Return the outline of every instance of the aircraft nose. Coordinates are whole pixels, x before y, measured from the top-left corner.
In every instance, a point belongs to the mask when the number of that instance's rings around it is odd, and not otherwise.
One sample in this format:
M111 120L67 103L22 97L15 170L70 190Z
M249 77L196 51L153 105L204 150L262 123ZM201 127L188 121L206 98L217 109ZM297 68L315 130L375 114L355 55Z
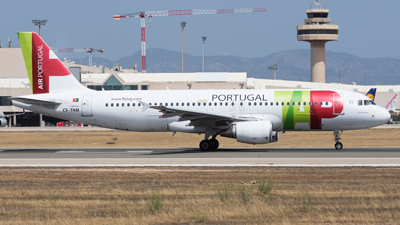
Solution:
M380 114L379 112L379 117L381 124L385 124L388 123L389 119L390 121L391 116L389 112L390 111L386 111L388 110L382 108Z

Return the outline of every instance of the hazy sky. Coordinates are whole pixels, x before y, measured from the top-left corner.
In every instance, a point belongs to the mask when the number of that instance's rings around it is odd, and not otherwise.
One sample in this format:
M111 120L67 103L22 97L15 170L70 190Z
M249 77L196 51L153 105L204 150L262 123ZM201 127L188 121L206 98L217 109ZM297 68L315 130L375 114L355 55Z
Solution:
M226 9L266 7L267 13L246 13L215 15L153 17L150 22L146 18L146 30L147 48L161 48L170 50L181 51L181 21L188 22L185 31L185 53L200 56L202 52L202 36L207 36L206 45L206 55L234 55L251 58L267 56L272 53L285 50L304 49L309 49L309 43L296 41L296 25L302 25L306 16L305 12L316 0L245 0L144 0L140 1L134 0L127 1L117 0L110 1L102 0L69 0L65 1L51 0L14 0L2 2L0 9L0 36L3 47L8 46L8 36L13 38L13 46L18 46L17 31L39 31L31 22L32 19L47 19L48 23L42 27L42 36L49 45L58 48L87 48L91 47L104 48L106 52L101 56L111 60L115 60L140 50L140 18L130 18L113 21L113 15L143 11L171 10L176 9ZM324 0L320 3L330 10L329 16L333 23L339 25L339 41L327 43L326 50L349 53L364 58L387 57L400 58L399 38L400 40L399 18L400 0L375 1L367 0L360 1L338 0ZM79 57L83 58L87 56L82 53Z

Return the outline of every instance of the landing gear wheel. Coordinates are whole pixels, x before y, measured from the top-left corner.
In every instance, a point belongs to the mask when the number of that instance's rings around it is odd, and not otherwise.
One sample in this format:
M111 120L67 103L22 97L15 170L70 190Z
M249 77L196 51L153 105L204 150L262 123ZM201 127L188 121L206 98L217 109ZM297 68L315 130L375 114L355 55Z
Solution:
M211 146L210 141L206 140L204 140L200 142L199 146L201 151L207 151L212 149Z
M334 141L336 142L335 145L336 150L341 150L343 148L343 144L339 141L341 140L340 136L343 132L342 130L339 134L339 131L334 131L334 137L335 135Z
M218 140L214 139L210 139L209 142L210 145L212 150L214 150L218 149L219 145L219 144Z
M341 150L343 148L343 144L341 142L337 142L336 144L335 142L335 146L336 150Z

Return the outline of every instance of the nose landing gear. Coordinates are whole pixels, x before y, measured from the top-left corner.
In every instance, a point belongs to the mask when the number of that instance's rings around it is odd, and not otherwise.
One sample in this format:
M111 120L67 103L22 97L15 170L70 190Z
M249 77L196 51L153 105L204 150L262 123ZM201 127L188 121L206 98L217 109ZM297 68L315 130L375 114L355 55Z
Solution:
M339 134L339 131L334 131L334 137L335 135L334 141L336 142L335 145L336 150L341 150L343 148L343 144L339 141L341 140L340 136L343 132L342 130Z

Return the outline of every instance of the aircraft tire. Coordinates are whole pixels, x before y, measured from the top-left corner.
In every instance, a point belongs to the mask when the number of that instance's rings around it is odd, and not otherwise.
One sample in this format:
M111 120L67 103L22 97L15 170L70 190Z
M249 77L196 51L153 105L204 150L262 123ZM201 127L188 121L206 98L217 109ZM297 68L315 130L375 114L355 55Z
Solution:
M201 151L208 151L212 149L211 146L210 141L208 140L204 140L200 142L199 147Z
M343 148L343 144L340 142L336 142L335 145L336 150L341 150Z
M212 150L214 150L218 149L219 145L219 144L218 140L214 139L210 139L212 140L209 140L210 145Z

